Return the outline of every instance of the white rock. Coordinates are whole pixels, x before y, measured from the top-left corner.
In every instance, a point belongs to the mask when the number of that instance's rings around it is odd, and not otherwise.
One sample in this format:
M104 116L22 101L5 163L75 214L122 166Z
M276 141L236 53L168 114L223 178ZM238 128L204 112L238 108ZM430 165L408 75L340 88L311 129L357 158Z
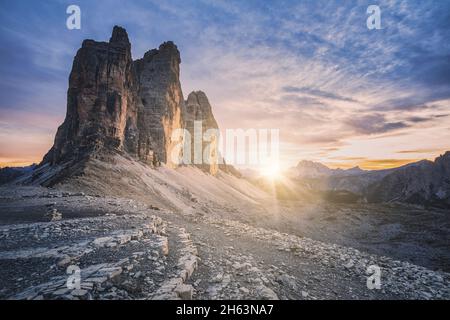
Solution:
M276 293L271 289L265 286L260 286L255 290L257 290L259 297L264 300L279 300L279 299Z
M240 290L240 291L245 294L249 294L250 291L248 291L250 290L244 287L242 287L238 289Z
M93 245L97 247L101 247L106 246L109 242L113 241L113 238L111 237L99 237L101 238L96 238L92 243Z
M70 264L72 260L71 259L69 256L66 256L64 257L56 263L60 267L64 267Z
M175 293L183 300L192 300L193 291L193 287L191 285L181 284L182 285L178 285L175 289Z

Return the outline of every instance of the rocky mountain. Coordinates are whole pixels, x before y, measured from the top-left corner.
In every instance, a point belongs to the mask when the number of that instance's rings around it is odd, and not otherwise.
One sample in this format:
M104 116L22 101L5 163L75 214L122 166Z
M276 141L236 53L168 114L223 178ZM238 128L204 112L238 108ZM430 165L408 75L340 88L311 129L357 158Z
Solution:
M405 202L423 205L430 205L444 207L450 207L450 153L449 151L434 160L434 162L425 160L404 166L395 170L370 186L367 191L367 199L371 202L390 202L394 201Z
M205 93L201 91L196 91L189 94L185 103L186 107L185 126L190 134L190 154L189 161L204 170L210 170L210 172L214 174L218 172L219 166L218 142L219 136L219 127L213 115L211 106ZM210 162L210 164L204 163L204 159ZM202 139L205 135L207 139Z
M301 178L311 178L322 177L331 175L333 170L324 165L320 163L314 162L313 161L301 160L295 167L291 168L289 173L294 177Z
M172 157L171 153L178 141L171 139L172 133L177 129L183 128L185 115L184 100L179 77L181 60L179 51L173 42L166 42L160 45L159 49L153 49L145 53L144 57L135 61L134 63L137 81L139 101L143 105L138 107L138 152L139 158L150 163L156 164L162 162L172 167L177 165Z
M7 183L25 174L33 171L37 166L37 164L31 164L33 165L22 167L10 167L0 168L0 185L3 184Z
M36 176L48 175L49 169L59 165L65 167L51 175L49 185L76 171L82 171L86 160L111 154L119 153L153 166L164 164L168 167L175 167L181 163L185 152L194 153L193 147L183 143L184 131L177 129L187 129L194 141L194 121L202 121L201 137L210 130L218 130L218 125L213 115L211 106L205 93L200 91L193 92L184 100L179 77L181 60L179 51L173 42L165 42L156 49L147 51L143 58L132 61L131 46L126 30L115 25L109 42L99 42L92 40L85 40L75 56L69 80L66 117L63 123L58 129L53 146L43 159L40 168L46 166L46 170L36 170ZM233 167L218 164L219 155L216 135L212 135L209 142L202 142L202 148L207 149L202 163L197 165L203 170L216 175L219 169L238 174Z
M171 41L145 53L144 58L133 61L127 34L123 28L115 27L109 42L84 41L74 60L69 82L66 119L58 130L54 145L37 167L0 169L0 178L14 183L0 187L0 265L4 271L0 277L0 299L46 300L51 299L137 299L141 300L160 299L257 299L261 300L276 299L450 299L449 210L429 209L393 204L338 205L322 200L323 193L331 200L372 199L370 195L379 195L372 201L411 201L411 195L422 193L448 200L449 153L431 163L427 161L395 170L366 172L360 169L335 170L307 161L298 165L292 179L263 180L263 189L250 179L242 179L233 167L219 161L222 157L217 148L218 125L206 94L200 91L193 92L184 100L179 78L181 54ZM368 290L365 278L373 265L382 266L382 290ZM68 275L74 266L78 266L82 276L75 288L68 286ZM201 163L190 164L196 154L189 146L201 136ZM360 193L351 197L341 191L349 189Z
M52 165L72 161L79 161L93 152L101 149L112 150L121 150L138 155L139 133L137 128L139 103L137 92L137 86L131 54L131 46L126 31L119 27L115 27L109 42L98 42L91 40L85 40L75 56L69 79L69 86L67 94L67 110L64 122L58 129L53 147L44 157L42 164L48 163Z
M185 103L184 118L184 127L189 132L190 144L182 151L190 153L189 162L204 171L216 175L219 170L241 177L241 173L237 169L230 165L226 164L225 160L219 151L219 143L220 131L216 120L213 114L211 105L206 95L203 91L194 91L189 94ZM199 150L196 157L196 148ZM196 139L198 139L198 143L196 145Z
M338 169L331 169L319 163L302 161L295 167L290 170L290 177L295 180L297 184L310 190L324 192L329 196L336 196L329 193L347 193L345 198L354 201L360 201L376 203L383 202L402 202L429 206L450 207L450 152L448 152L432 161L424 160L397 168L381 170L364 171L359 168L354 168L346 170ZM348 193L354 194L349 198Z
M289 170L290 175L299 178L315 178L322 177L339 176L358 175L367 172L357 167L346 169L332 169L320 163L306 160L302 160L294 167Z
M27 171L4 172L6 182L20 177L20 183L36 183L48 186L61 182L67 178L84 174L89 160L98 159L112 162L116 154L154 167L162 165L171 168L181 165L193 165L214 176L223 171L240 177L239 171L225 163L218 150L219 128L212 111L211 104L203 91L193 91L184 99L179 76L181 59L179 50L173 42L165 42L156 49L149 50L142 58L132 61L131 46L126 30L115 25L109 42L85 40L75 56L69 79L66 119L58 129L53 146L38 167ZM450 156L448 152L433 162L424 161L389 170L365 171L357 167L349 169L331 169L322 164L309 161L302 161L288 172L288 176L296 182L297 187L294 191L280 188L280 194L287 198L300 194L304 198L319 191L334 199L336 191L340 198L372 202L391 202L396 201L427 205L450 206Z

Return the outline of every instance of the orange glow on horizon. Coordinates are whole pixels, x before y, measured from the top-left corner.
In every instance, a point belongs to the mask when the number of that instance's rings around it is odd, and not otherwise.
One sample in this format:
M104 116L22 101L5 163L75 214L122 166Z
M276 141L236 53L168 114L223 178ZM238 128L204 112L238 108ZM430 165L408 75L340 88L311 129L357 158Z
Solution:
M407 164L417 162L423 160L432 160L430 159L422 159L419 158L415 159L366 159L359 162L349 163L324 162L324 164L330 168L335 169L341 168L342 169L349 169L357 166L364 170L378 170L395 168L400 167Z
M400 167L407 164L417 162L423 160L428 160L432 161L434 159L421 159L369 159L358 162L353 163L345 162L335 163L337 162L326 162L316 161L323 164L332 169L349 169L357 166L364 170L378 170L395 168ZM28 160L22 159L1 159L6 161L0 161L0 168L11 167L23 167L28 166L33 164L37 164L41 162L42 158L37 158ZM266 168L262 170L263 175L268 176L275 177L279 175L281 169L277 167L277 169L271 168Z
M4 162L0 162L0 168L13 167L24 167L29 166L33 164L38 164L43 159L35 160L26 160L16 159L18 160L13 160Z

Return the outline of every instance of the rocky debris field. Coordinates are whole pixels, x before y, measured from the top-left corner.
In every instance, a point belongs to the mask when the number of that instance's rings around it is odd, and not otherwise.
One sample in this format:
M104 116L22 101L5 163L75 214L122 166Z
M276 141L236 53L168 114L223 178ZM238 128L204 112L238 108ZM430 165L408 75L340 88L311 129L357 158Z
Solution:
M184 283L197 266L197 254L196 249L185 230L177 227L167 227L167 223L155 215L142 213L127 200L109 200L105 202L96 197L89 197L84 195L56 193L57 197L39 193L34 196L20 197L22 202L26 202L24 216L19 218L29 220L38 214L30 214L28 210L39 209L43 205L50 208L49 212L59 212L58 219L42 222L7 224L0 226L0 265L3 271L0 280L0 298L7 299L172 299L181 297L188 298L192 297L192 288ZM81 216L87 205L97 206L104 214L93 217L64 219L64 209L71 205L72 213L79 209ZM17 209L16 199L10 197L3 200L1 208L3 214L12 205ZM129 208L125 214L108 213L118 208ZM131 214L130 207L137 212ZM43 214L44 219L48 219L47 214ZM151 213L154 209L145 209Z
M211 279L212 285L199 289L201 298L256 298L305 299L341 298L352 299L370 298L385 299L448 299L450 295L450 277L448 273L432 271L423 267L381 256L370 255L351 248L321 242L261 228L257 228L235 221L223 219L219 221L212 219L208 223L215 228L216 233L222 233L231 245L223 247L220 263L209 261L205 262L206 267L214 269L217 275ZM381 270L381 290L369 290L367 286L368 270L369 266L378 266ZM199 248L207 245L199 242Z
M2 272L0 279L0 298L5 299L450 299L450 275L383 256L373 255L351 248L313 240L224 218L222 214L183 214L157 208L150 203L110 197L100 197L40 188L18 188L13 190L2 188L0 194L0 265ZM368 269L372 265L381 269L380 289L367 288Z

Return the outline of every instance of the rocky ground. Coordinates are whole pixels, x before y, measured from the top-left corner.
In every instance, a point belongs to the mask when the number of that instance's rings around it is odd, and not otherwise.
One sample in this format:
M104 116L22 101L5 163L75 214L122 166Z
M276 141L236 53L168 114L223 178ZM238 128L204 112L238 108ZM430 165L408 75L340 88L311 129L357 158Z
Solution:
M159 208L148 203L113 197L101 197L41 188L2 188L0 194L0 262L2 273L0 280L0 298L7 299L262 299L450 299L450 274L429 269L386 257L368 254L351 248L322 242L252 225L211 213L193 212L182 214ZM381 267L381 289L367 289L367 268L372 265ZM78 267L80 271L80 286L73 288L77 273L70 273Z
M181 295L190 294L190 288L183 285L184 280L191 275L197 263L197 254L196 249L185 230L175 226L169 226L160 218L154 215L157 210L128 200L97 198L76 194L49 192L39 189L34 194L32 189L24 189L20 196L16 194L7 196L1 199L2 222L7 222L0 227L0 263L2 270L0 297L15 299L150 299L176 298ZM72 272L79 267L81 285L70 290L66 284L77 274ZM9 224L12 210L17 223Z

